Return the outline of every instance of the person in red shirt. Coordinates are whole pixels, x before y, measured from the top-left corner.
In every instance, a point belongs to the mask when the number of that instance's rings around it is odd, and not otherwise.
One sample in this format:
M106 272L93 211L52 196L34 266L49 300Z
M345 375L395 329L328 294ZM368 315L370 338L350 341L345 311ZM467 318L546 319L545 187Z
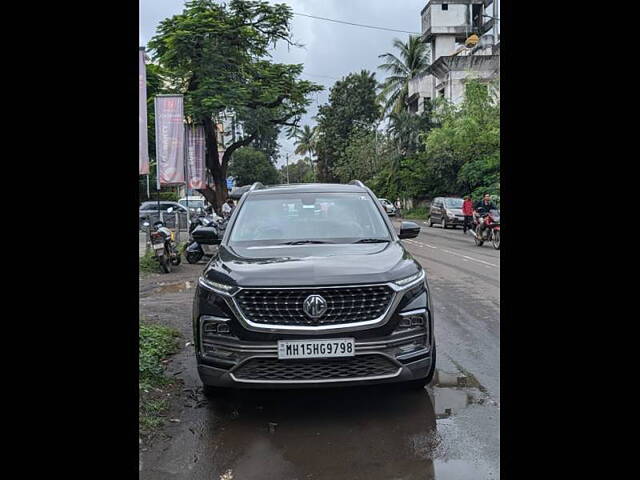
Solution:
M473 202L469 196L465 196L463 201L462 210L464 217L463 232L465 235L467 230L472 228L473 210Z

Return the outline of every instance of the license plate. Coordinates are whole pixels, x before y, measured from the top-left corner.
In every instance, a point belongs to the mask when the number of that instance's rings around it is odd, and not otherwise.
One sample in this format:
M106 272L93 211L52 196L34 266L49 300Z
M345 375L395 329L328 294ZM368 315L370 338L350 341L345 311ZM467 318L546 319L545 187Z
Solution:
M157 244L153 244L153 248L156 250L159 250L164 249L164 244L159 243Z
M343 357L350 357L355 355L355 342L353 338L344 338L340 339L312 340L290 340L278 341L278 359L284 359L324 358Z

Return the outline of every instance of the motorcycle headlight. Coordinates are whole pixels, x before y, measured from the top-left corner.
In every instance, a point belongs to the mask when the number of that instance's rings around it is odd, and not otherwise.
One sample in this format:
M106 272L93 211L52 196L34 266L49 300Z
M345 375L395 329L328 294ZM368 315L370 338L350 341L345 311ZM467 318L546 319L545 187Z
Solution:
M396 280L392 283L400 287L404 287L423 279L425 274L424 269L419 272L411 276L403 278L403 279Z

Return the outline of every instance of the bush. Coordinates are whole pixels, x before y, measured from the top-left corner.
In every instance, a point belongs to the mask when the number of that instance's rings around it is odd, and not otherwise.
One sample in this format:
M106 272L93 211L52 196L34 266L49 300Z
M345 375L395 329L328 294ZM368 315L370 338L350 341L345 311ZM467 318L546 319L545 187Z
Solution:
M428 210L426 207L419 207L410 209L401 212L403 217L409 219L413 218L414 219L427 220Z
M171 354L176 352L178 349L177 337L179 337L179 332L169 328L157 325L149 325L141 324L139 327L139 377L140 381L150 384L159 384L163 383L163 368L161 361Z

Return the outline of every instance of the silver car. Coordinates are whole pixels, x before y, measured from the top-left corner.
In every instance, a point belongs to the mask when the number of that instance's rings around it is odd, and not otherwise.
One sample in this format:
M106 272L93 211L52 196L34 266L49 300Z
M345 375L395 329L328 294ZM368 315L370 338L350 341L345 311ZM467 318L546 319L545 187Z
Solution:
M386 212L389 216L395 216L397 212L396 213L396 209L391 202L390 203L387 199L381 198L377 199L379 200Z

